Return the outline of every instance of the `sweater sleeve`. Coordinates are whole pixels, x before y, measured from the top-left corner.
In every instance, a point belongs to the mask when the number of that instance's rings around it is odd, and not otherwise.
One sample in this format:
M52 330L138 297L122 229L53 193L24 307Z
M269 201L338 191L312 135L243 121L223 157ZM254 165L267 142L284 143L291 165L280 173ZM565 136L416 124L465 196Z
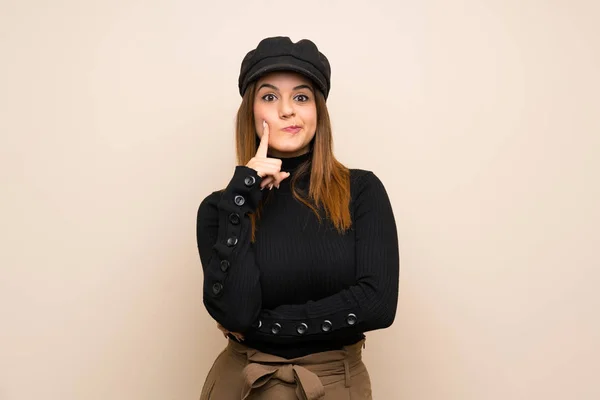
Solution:
M257 175L255 170L245 166L237 166L233 177L224 191L212 193L203 200L198 209L196 226L197 244L204 275L203 292L203 302L209 314L226 329L235 332L242 332L248 329L258 317L262 305L259 269L255 261L255 257L251 244L251 222L248 213L255 212L263 193L260 188L261 177Z
M335 337L389 327L394 322L397 306L399 283L399 255L397 229L390 201L383 184L374 173L367 171L358 184L354 205L355 255L355 272L356 276L354 284L339 292L325 298L303 304L282 305L270 310L264 309L259 314L258 329L252 330L250 334L258 339L282 343L291 343L301 340L325 340Z

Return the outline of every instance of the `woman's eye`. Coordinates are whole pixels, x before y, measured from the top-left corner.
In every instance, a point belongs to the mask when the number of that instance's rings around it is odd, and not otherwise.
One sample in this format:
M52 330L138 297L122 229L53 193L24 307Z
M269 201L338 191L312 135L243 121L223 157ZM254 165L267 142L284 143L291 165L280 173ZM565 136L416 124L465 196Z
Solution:
M262 97L263 100L270 102L275 100L275 96L272 94L267 94Z
M308 101L308 96L301 94L299 95L297 95L296 98L297 101L304 102Z

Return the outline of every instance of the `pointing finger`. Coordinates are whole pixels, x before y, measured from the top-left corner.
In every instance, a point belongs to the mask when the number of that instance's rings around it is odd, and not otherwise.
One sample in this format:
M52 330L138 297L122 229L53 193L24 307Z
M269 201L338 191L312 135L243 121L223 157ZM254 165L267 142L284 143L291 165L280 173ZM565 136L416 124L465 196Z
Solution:
M268 125L265 120L264 122L263 120L263 133L256 155L258 157L267 158L267 154L269 137L269 129Z

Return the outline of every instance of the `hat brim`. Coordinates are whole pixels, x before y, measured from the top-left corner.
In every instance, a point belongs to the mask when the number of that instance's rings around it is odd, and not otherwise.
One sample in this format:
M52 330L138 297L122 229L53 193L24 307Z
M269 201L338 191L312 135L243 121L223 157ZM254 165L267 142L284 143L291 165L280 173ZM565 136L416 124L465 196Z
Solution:
M312 64L291 56L279 56L263 59L251 68L246 75L246 78L243 83L241 90L242 96L250 83L271 72L286 71L291 71L299 73L310 79L316 84L318 89L324 94L326 99L328 95L327 90L327 83L322 75Z

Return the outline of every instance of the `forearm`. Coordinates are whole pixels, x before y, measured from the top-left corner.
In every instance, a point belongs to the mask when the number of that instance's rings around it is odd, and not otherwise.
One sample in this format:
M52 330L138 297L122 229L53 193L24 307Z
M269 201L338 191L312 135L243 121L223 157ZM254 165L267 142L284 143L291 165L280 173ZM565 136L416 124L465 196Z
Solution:
M252 168L238 166L231 181L219 197L210 196L201 203L198 213L197 234L199 252L204 272L203 302L210 315L225 328L231 331L240 332L248 329L257 318L261 308L260 274L251 245L251 222L248 214L255 211L262 196L260 185L261 179Z
M394 322L397 307L398 291L398 274L392 271L386 277L388 282L379 282L375 285L371 282L364 280L357 284L326 298L297 305L283 305L271 310L262 310L259 315L260 327L251 331L252 336L277 342L293 342L307 340L324 340L359 332L365 332L388 327Z

